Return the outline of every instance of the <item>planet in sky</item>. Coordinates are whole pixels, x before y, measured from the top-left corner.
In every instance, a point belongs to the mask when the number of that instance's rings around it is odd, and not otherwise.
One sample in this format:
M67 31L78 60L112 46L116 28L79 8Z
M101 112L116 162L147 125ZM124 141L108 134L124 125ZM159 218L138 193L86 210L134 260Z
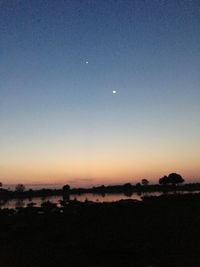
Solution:
M200 55L199 51L200 33L200 0L138 1L130 0L72 1L0 1L0 29L1 35L0 48L1 54L0 67L1 73L0 90L0 181L4 184L61 183L59 184L71 183L71 186L88 187L103 184L139 183L140 179L148 177L150 181L157 183L159 178L167 174L175 172L179 173L189 182L196 182L200 172L200 144L199 140L200 130L199 116L200 112L200 74Z

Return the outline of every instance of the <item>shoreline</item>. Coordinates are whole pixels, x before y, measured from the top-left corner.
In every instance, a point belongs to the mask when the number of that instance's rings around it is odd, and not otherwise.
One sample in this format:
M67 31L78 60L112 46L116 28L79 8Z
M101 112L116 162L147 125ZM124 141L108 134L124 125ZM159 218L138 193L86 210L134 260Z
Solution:
M199 246L200 232L199 228L200 220L199 209L200 211L200 194L191 194L189 195L174 195L159 197L146 198L143 202L125 201L119 201L115 203L90 203L72 202L67 205L60 208L48 203L39 208L33 207L21 208L16 211L12 210L0 210L0 265L8 267L48 267L62 267L66 266L73 267L85 266L92 267L108 266L139 267L176 267L180 266L185 267L200 266L200 250Z

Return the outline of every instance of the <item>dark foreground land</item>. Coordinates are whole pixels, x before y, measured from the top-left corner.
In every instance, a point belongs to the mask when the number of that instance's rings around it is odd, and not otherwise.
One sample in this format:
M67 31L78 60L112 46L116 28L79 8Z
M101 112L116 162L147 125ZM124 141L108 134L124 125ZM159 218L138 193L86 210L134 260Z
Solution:
M200 266L200 194L190 194L188 195L177 195L147 198L143 202L125 201L114 203L85 203L73 202L62 208L57 208L50 205L42 208L36 208L30 207L16 211L10 210L0 210L0 267L59 267L66 266L73 267L84 266L88 267L92 266L123 266L144 267L169 266L196 267Z

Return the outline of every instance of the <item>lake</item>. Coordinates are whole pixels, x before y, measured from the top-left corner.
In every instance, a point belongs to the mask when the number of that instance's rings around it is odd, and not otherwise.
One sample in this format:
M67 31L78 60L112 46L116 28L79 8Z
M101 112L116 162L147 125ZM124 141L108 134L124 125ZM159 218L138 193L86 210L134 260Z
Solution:
M74 194L70 195L70 200L77 200L83 202L89 200L87 201L100 202L100 203L107 202L112 202L121 200L125 200L129 199L141 201L143 196L159 196L163 194L162 192L153 192L137 193L135 192L130 195L129 196L122 193L118 193L96 194L91 193L79 194ZM40 207L42 203L46 201L50 201L57 204L59 207L60 205L60 200L63 200L62 195L57 195L59 196L38 197L20 199L0 200L0 208L10 208L8 209L15 208L13 209L18 208L25 207L30 203L34 202L36 207ZM188 193L188 191L181 191L177 194L184 194ZM200 191L193 191L193 193L199 193ZM174 194L174 192L168 192L168 194Z
M75 200L75 199L82 202L86 201L101 202L112 202L116 201L129 199L138 200L142 200L141 196L149 195L158 196L162 194L159 192L153 192L149 193L145 193L141 194L137 193L133 193L130 197L122 193L120 194L102 194L94 194L90 193L80 194L74 194L70 195L70 200ZM42 203L46 201L50 201L57 204L59 206L60 206L59 202L63 199L61 195L57 196L39 197L37 197L21 199L1 200L0 203L0 207L3 208L15 208L26 207L28 203L34 202L36 207L40 207Z

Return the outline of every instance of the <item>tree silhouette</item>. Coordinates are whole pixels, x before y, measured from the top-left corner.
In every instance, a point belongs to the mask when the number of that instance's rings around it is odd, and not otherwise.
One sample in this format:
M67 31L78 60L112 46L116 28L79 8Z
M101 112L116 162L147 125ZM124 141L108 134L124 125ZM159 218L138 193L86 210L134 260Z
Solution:
M174 185L183 183L184 181L184 180L180 174L175 173L171 173L170 175L169 173L168 179L169 183Z
M137 183L136 183L135 187L136 185L136 189L140 189L141 187L141 183L139 182Z
M68 193L70 189L70 187L67 183L66 185L64 185L62 189L63 191L63 193Z
M172 173L167 176L165 176L159 179L159 184L164 185L170 184L174 185L183 183L184 181L184 180L180 174L174 173Z
M162 185L167 185L168 183L168 177L167 176L163 176L163 177L159 179L159 184Z
M146 179L142 179L141 181L142 185L148 185L149 183L150 182Z
M63 200L65 201L69 201L70 199L69 195L70 197L70 187L67 183L66 185L64 185L62 189L63 191Z
M25 191L25 186L22 184L18 184L17 186L16 184L15 190L20 193Z
M132 190L132 186L131 183L125 183L123 186L124 191L126 191L129 190L127 191Z
M131 183L125 183L123 186L123 193L127 196L131 196L132 194L132 187Z

